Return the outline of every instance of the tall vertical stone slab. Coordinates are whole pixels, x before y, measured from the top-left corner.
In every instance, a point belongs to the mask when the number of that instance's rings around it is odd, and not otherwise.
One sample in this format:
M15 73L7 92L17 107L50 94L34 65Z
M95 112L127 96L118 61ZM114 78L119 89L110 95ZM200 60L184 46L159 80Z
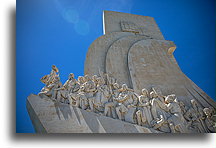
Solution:
M138 33L144 35L149 36L155 39L163 40L164 38L162 34L153 17L137 15L125 13L110 11L104 11L103 14L103 22L104 34L106 34L112 32L120 32L118 31L127 32L131 32ZM121 26L125 26L125 28L121 28L123 27ZM132 31L135 29L137 31ZM131 28L128 27L132 26L131 27ZM131 29L132 27L133 29L133 30ZM123 22L123 25L122 24Z

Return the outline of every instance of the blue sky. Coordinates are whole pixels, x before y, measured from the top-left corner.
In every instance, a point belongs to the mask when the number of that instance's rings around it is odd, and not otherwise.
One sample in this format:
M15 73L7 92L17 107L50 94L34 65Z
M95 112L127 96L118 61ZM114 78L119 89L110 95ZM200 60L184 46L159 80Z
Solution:
M183 72L211 97L215 100L215 9L215 0L30 0L17 0L16 17L16 132L21 133L33 133L34 130L26 109L26 98L32 93L37 94L43 86L39 79L50 72L53 63L60 69L61 82L65 82L69 73L73 72L76 77L84 74L84 66L85 56L89 46L94 40L103 34L102 25L102 10L110 10L154 17L158 25L166 40L171 40L175 42L177 48L174 54Z

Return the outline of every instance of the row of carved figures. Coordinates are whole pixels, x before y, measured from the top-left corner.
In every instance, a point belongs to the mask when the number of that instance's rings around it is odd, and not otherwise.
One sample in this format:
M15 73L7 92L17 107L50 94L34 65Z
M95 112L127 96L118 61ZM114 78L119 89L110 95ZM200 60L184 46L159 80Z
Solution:
M56 101L73 105L85 110L101 114L112 118L121 120L149 128L152 128L161 132L182 133L194 133L215 132L215 109L211 107L207 108L202 108L200 104L195 100L191 100L191 107L187 106L173 94L167 96L163 96L162 93L155 88L149 93L147 89L142 89L140 96L134 92L133 89L128 88L126 84L119 86L115 78L105 73L99 72L100 76L95 75L91 77L87 75L78 77L78 80L75 79L73 73L70 74L68 80L63 84L60 82L59 71L57 67L53 65L51 73L41 78L41 81L46 85L38 95L41 97L48 97L54 101Z

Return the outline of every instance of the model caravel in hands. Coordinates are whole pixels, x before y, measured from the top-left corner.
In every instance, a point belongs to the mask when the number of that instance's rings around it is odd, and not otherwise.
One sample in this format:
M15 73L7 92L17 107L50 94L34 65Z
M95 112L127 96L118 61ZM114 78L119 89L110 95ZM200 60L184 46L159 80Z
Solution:
M51 73L41 78L45 86L38 95L29 95L27 102L27 107L36 132L53 133L204 133L215 132L215 102L188 78L183 74L174 58L173 53L176 47L173 42L165 40L152 17L141 16L123 13L108 11L104 11L104 35L100 37L91 44L86 57L85 66L85 76L79 76L76 81L72 72L67 80L63 85L60 81L59 72L57 67L53 65Z

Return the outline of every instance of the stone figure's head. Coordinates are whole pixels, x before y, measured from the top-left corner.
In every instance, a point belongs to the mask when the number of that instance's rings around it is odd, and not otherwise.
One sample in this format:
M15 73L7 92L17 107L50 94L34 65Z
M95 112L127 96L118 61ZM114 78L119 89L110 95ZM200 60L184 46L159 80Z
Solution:
M84 79L86 82L90 80L90 76L89 75L86 75L85 74Z
M93 81L96 82L98 77L97 75L93 75L92 78Z
M173 94L169 95L165 98L165 103L168 103L166 104L171 103L174 101L175 97L175 95Z
M58 76L57 75L54 79L54 83L59 82L60 81L60 77Z
M177 101L178 103L178 99L175 94L171 94L171 95L176 103Z
M145 103L149 102L149 98L143 95L142 95L140 96L139 97L139 101L141 102L145 102Z
M163 98L164 97L160 88L158 87L152 87L153 92L158 96L156 97Z
M193 108L197 108L198 106L198 102L194 99L193 99L190 101Z
M216 110L211 106L208 108L210 109L212 114L214 115L216 112Z
M78 82L82 84L83 82L84 84L84 77L83 76L79 76L78 78Z
M48 76L49 75L44 75L46 76L43 76L40 80L42 83L47 84Z
M84 91L85 87L83 85L80 87L80 91Z
M69 79L74 79L74 74L72 73L69 74Z
M122 87L123 92L124 91L128 90L128 88L126 84L123 84Z
M148 90L144 88L145 89L141 89L143 90L141 91L143 96L148 97Z
M156 98L157 98L157 94L153 91L150 92L150 97L151 99Z
M179 101L179 106L184 107L185 107L185 104L181 101Z
M100 77L98 77L97 80L99 85L101 85L105 84L104 79L103 79Z
M209 117L211 116L211 109L209 108L204 108L203 111L206 116Z
M58 68L54 65L52 65L52 70L56 72L59 72Z
M113 85L114 89L119 89L119 84L118 83L114 83Z

